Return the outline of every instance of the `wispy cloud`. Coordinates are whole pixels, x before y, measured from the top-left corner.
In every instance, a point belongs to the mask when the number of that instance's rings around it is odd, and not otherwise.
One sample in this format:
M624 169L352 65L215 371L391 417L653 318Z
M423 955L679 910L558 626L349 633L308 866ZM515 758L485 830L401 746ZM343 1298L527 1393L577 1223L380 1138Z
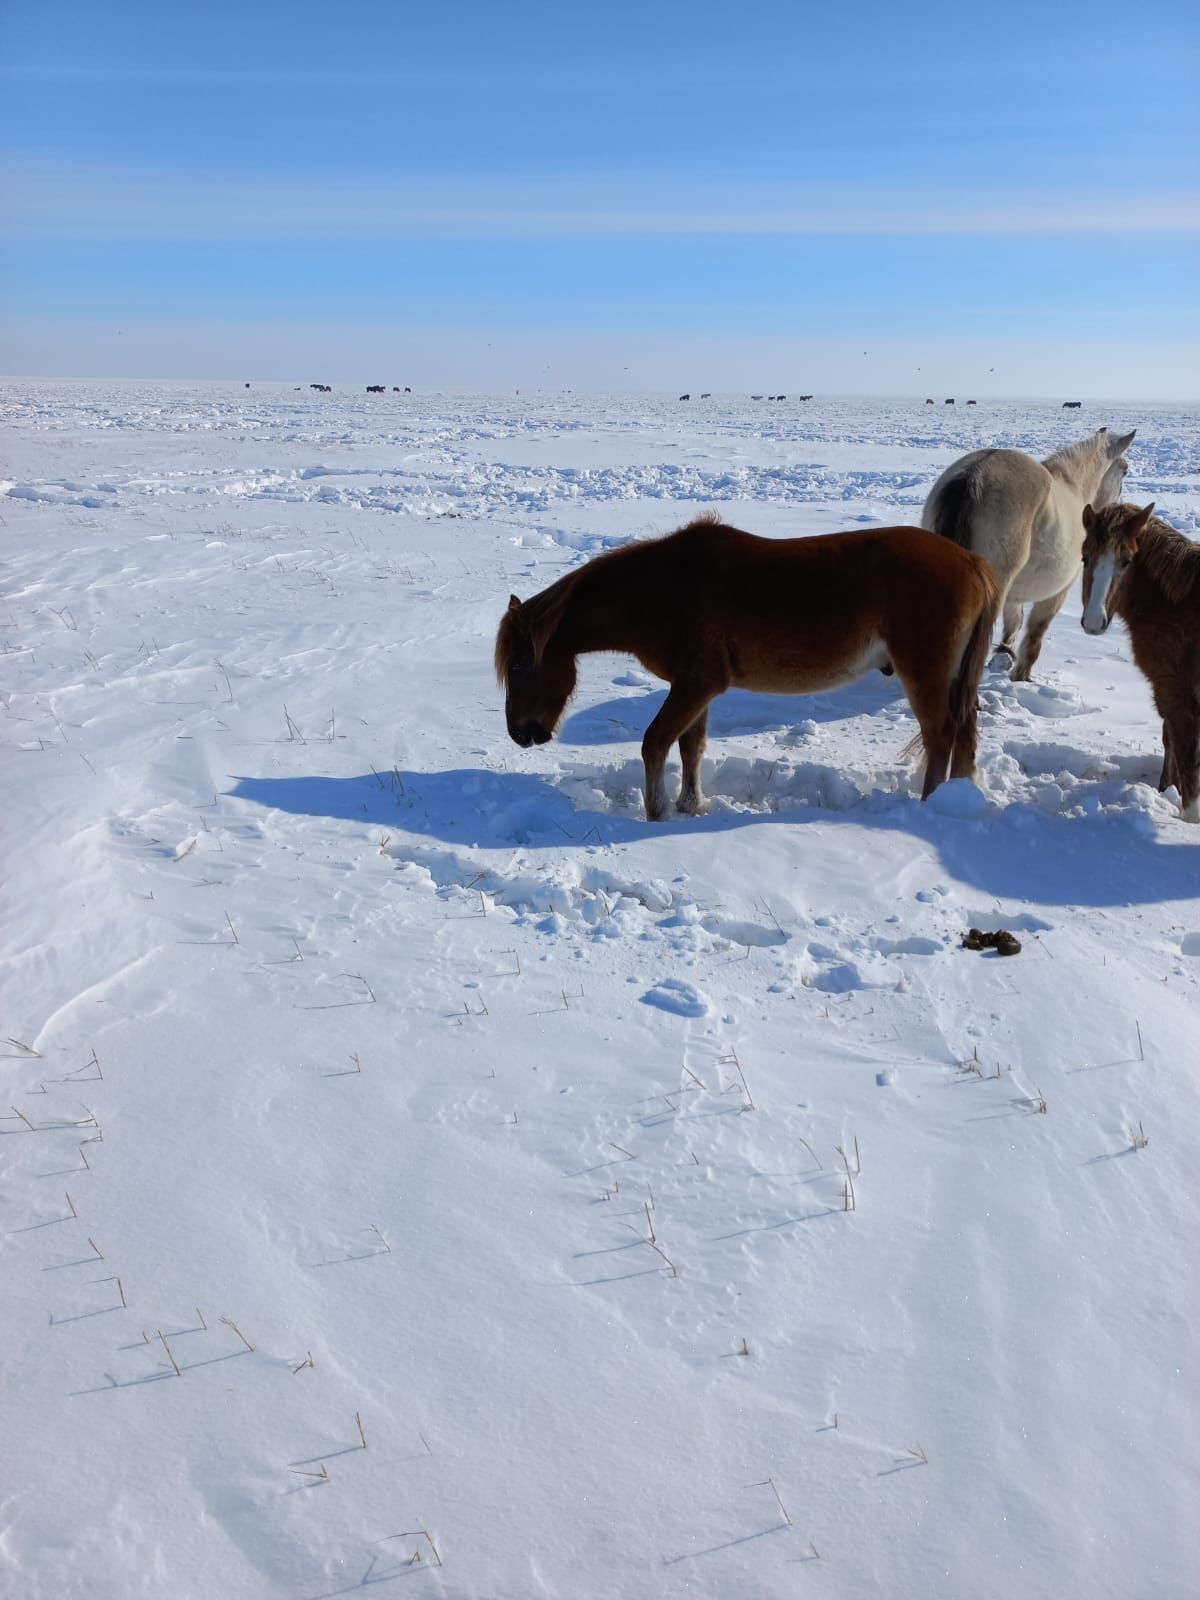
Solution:
M10 239L163 240L685 236L1052 235L1151 232L1200 233L1200 209L1195 193L1121 193L1099 190L1039 194L894 192L851 185L699 185L662 178L630 181L584 176L535 182L430 178L403 180L321 175L310 181L240 174L169 174L142 169L45 161L20 156L4 162L5 230Z

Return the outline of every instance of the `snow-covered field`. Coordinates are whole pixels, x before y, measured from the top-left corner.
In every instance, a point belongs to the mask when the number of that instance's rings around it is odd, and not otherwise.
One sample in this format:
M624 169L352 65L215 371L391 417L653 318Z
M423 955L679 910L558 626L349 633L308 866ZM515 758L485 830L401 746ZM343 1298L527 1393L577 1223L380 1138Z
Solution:
M889 402L501 398L3 380L0 500L5 974L3 1000L0 1590L22 1600L307 1600L365 1590L477 1600L644 1600L644 1596L1184 1600L1200 1589L1196 1128L1200 836L1156 790L1159 729L1121 628L1089 640L1068 602L1030 686L988 673L980 759L986 807L919 805L901 750L915 726L892 678L801 701L732 693L713 708L705 818L645 823L637 745L663 691L628 659L590 658L558 742L525 753L508 742L490 655L500 610L615 541L667 531L704 506L757 533L796 534L917 519L926 489L955 454L989 442L1045 453L1101 424L1138 426L1127 493L1192 531L1200 513L1200 413L1193 409ZM1014 961L959 948L968 925L1014 929L1025 945Z

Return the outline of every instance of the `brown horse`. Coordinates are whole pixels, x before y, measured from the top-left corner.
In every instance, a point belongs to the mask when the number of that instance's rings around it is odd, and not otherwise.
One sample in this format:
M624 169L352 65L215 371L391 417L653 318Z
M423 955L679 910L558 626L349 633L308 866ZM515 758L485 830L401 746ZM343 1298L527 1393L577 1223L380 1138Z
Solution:
M1127 623L1136 664L1150 682L1157 711L1163 719L1164 760L1159 783L1160 792L1174 783L1181 796L1183 820L1200 823L1200 546L1153 515L1154 503L1140 509L1128 504L1110 505L1097 512L1088 504L1082 513L1085 530L1082 627L1090 634L1103 634L1115 613Z
M975 776L977 696L999 592L988 563L935 535L908 526L779 541L753 536L709 517L659 539L629 544L593 559L524 603L513 595L496 637L496 676L505 689L509 736L522 747L550 740L576 684L576 656L589 651L629 652L671 688L643 739L646 816L658 821L668 812L663 770L670 747L678 740L684 775L677 810L693 814L704 808L699 775L710 701L732 687L772 693L807 693L839 686L891 662L917 718L927 761L922 799L947 777Z

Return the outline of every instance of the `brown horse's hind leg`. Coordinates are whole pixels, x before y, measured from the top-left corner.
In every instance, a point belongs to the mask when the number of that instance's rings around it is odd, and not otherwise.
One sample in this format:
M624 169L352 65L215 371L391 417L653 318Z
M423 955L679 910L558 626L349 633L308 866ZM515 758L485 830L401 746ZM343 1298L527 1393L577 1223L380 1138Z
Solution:
M1029 681L1032 668L1039 657L1046 632L1051 622L1062 606L1072 586L1068 585L1059 593L1049 598L1036 602L1031 608L1028 622L1014 669L1011 675L1014 681ZM1007 607L1005 611L1006 635L1008 614Z
M1174 761L1170 737L1170 725L1165 719L1162 725L1162 733L1164 757L1158 785L1159 792L1163 792L1173 784L1177 784Z
M705 802L700 783L700 765L707 741L708 706L700 714L679 736L678 743L682 765L682 785L676 808L680 813L697 814L704 810Z
M956 725L949 775L951 779L967 778L974 782L978 782L978 772L976 760L978 736L978 700L976 694L972 694L962 717Z
M928 661L920 664L903 664L893 661L919 725L926 758L926 767L921 799L926 799L947 777L956 740L957 726L950 707L949 688L953 674L948 667L937 673Z
M665 761L672 745L688 730L720 690L695 684L675 683L671 688L664 703L646 731L641 745L645 772L645 807L648 820L663 820L668 810L664 780Z

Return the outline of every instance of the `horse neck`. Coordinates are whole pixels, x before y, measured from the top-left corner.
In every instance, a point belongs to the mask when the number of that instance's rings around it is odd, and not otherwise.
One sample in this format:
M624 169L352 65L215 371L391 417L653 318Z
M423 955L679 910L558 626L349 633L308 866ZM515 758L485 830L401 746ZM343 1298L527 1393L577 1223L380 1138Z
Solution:
M1168 525L1154 518L1142 534L1125 584L1119 597L1131 609L1140 604L1160 611L1167 607L1188 605L1200 612L1200 551L1192 560L1188 559L1194 547ZM1114 604L1113 609L1124 616L1120 604Z
M612 573L613 560L602 557L590 562L573 575L553 637L554 647L573 656L590 652L628 649L623 624L629 609L629 596L623 593L620 572Z

